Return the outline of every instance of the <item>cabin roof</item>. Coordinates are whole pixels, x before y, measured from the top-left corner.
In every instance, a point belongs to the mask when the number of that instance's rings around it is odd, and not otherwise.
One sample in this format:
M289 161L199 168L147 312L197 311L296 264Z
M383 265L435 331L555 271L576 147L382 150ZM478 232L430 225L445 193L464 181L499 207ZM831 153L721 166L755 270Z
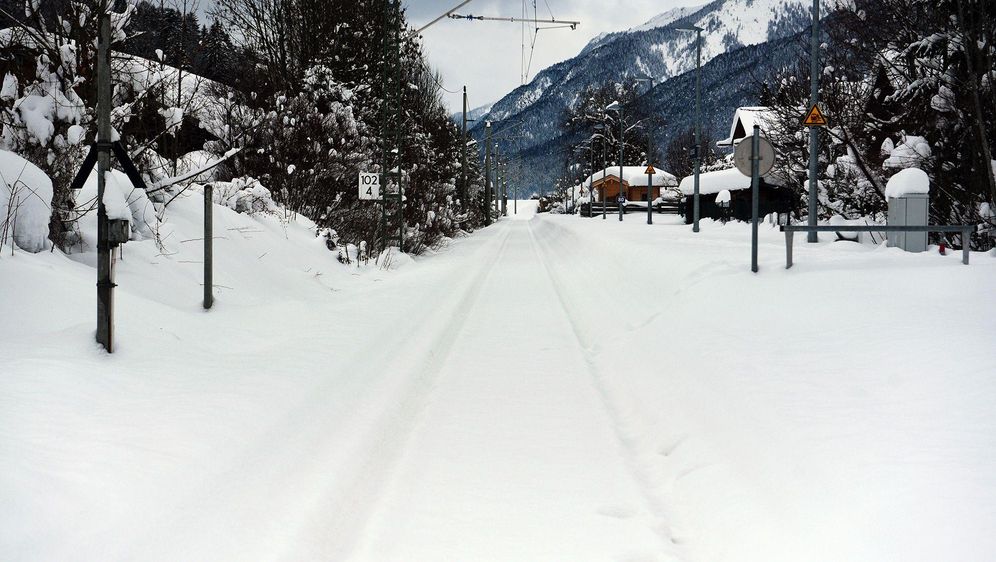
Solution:
M736 110L732 124L729 137L717 142L717 146L726 147L735 145L739 140L752 134L753 126L756 124L760 126L762 136L764 136L766 129L770 128L774 122L774 114L770 108L766 107L741 107Z
M647 186L646 166L623 166L623 185ZM613 166L597 171L582 182L583 186L587 188L591 185L597 186L602 183L604 174L605 181L619 181L619 166ZM677 177L654 165L655 172L652 185L656 187L674 187L678 185Z

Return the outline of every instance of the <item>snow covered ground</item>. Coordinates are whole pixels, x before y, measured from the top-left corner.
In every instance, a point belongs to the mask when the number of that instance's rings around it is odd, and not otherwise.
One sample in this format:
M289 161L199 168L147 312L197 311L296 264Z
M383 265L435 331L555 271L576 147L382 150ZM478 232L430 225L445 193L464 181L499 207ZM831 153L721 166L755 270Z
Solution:
M252 218L215 207L217 304L209 313L200 309L199 199L194 196L174 202L161 249L151 241L128 243L117 271L117 353L107 357L94 342L94 272L88 259L5 250L0 260L0 539L0 558L15 560L417 560L986 561L996 558L996 345L996 255L975 253L966 268L957 252L908 254L896 249L829 241L813 246L797 238L794 268L785 271L782 235L762 227L761 272L751 275L748 226L705 222L700 234L666 217L650 228L638 214L623 221L531 214L534 202L519 202L519 214L416 261L397 258L395 270L340 265L304 222Z

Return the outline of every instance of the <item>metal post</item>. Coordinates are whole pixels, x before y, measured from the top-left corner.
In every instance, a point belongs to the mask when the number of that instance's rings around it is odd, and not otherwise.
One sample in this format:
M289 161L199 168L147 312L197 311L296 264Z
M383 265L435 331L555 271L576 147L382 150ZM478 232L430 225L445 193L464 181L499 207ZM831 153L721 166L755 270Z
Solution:
M819 148L818 127L810 127L809 184L808 213L808 226L816 226L817 222L818 188L817 170L818 164L818 154ZM810 107L819 103L819 26L820 0L813 0L812 17L811 52L811 94ZM816 230L810 230L807 235L807 242L812 243L819 242Z
M109 353L113 351L113 300L114 276L109 235L109 222L104 200L106 185L106 175L110 170L111 134L111 95L110 50L111 35L110 6L108 2L101 2L100 6L97 69L98 124L97 129L98 171L97 271L97 322L96 339Z
M648 205L647 222L648 226L653 224L652 217L652 203L653 205L652 196L653 192L652 185L652 174L647 174L648 178L647 191L648 192L647 199Z
M969 261L971 241L971 235L972 229L966 229L962 231L962 243L963 261L962 259L964 265L969 265Z
M647 199L648 205L647 224L652 226L653 222L652 218L653 204L653 196L652 175L648 173L648 178ZM651 165L650 155L651 153L651 139L649 133L648 135L647 161L648 169Z
M213 295L213 218L212 213L213 207L212 184L209 183L204 185L204 289L203 306L206 310L211 308L214 300Z
M588 209L589 211L588 216L589 218L593 217L594 192L592 187L594 172L594 153L593 146L594 138L592 138L588 148L590 168L591 173L588 177L589 183L588 187L589 195L589 205Z
M697 54L696 71L696 116L695 139L694 182L693 201L693 232L699 232L700 204L700 178L701 156L701 115L700 106L701 74L701 29L696 30L696 50Z
M786 269L792 268L793 263L793 253L794 235L794 231L790 230L785 230L786 246Z
M485 186L484 203L485 225L491 225L491 168L491 124L489 120L485 126Z
M577 208L576 207L576 199L577 195L575 192L573 184L570 188L571 192L570 191L571 199L571 205L572 213L570 214L573 214L573 209Z
M463 90L462 139L461 185L459 194L461 209L467 209L468 192L467 185L467 176L466 172L467 168L467 108L468 102L466 85Z
M496 221L500 215L499 199L500 197L501 173L501 167L500 148L498 143L496 141L494 148L494 163L493 167L494 171L493 198L491 202L495 215Z
M759 203L759 172L760 150L760 127L756 123L753 128L751 162L752 210L752 271L756 273L758 270L758 225Z
M602 216L603 220L606 220L606 211L607 203L605 199L605 185L607 162L607 153L606 155L607 147L606 138L603 137L602 141L603 152L602 156L603 174L603 181L600 188L601 190Z
M502 187L501 210L502 216L507 216L507 196L508 174L508 165L506 162L506 167L505 172L503 175Z
M620 125L620 153L619 168L620 172L619 177L619 197L617 198L619 210L619 221L622 222L624 213L624 205L622 199L623 172L624 144L624 134L622 114L621 106L617 113Z

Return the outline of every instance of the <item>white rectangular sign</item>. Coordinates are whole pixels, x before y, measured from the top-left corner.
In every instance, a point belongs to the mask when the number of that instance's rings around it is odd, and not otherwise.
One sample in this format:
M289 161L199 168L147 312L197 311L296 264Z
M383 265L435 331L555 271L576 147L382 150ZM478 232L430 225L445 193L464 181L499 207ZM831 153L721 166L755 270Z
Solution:
M377 200L381 199L380 192L380 175L377 173L370 173L360 172L358 175L358 197L362 200Z

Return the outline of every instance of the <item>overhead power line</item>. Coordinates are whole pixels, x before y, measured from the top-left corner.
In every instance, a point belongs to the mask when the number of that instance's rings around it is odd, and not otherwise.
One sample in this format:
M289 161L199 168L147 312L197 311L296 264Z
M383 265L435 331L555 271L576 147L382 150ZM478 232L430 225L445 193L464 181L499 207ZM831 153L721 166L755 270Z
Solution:
M416 30L416 33L420 33L427 28L441 20L449 16L454 12L472 1L473 0L465 0L453 8L444 13L420 28Z
M464 15L454 13L450 13L446 17L453 19L480 20L481 21L495 21L518 22L535 23L562 24L572 29L576 29L580 25L580 21L573 21L550 19L524 18L485 16L478 16L470 14Z

